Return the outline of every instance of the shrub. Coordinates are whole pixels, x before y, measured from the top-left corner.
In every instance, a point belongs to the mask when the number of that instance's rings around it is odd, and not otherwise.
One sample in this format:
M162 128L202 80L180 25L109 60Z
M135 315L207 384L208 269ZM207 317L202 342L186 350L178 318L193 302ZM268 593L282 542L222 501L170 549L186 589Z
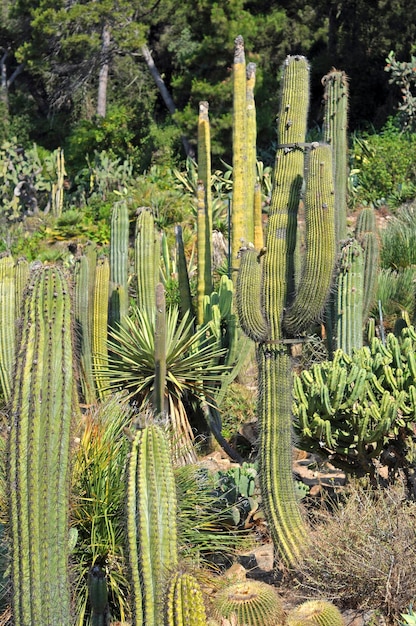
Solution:
M343 609L368 610L377 610L384 614L390 624L396 624L400 614L404 612L416 595L416 581L414 577L414 560L416 556L416 503L405 500L403 488L399 485L376 491L352 483L345 498L332 508L322 508L316 512L310 549L293 574L297 585L297 593L301 599L324 597L334 602ZM289 585L293 591L293 578Z

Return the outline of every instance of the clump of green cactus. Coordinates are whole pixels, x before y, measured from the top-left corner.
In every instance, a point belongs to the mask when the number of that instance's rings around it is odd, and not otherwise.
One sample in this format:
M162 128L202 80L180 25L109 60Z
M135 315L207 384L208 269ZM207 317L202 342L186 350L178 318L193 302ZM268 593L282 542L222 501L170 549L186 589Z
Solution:
M286 626L344 626L344 620L340 611L333 603L323 600L309 600L290 611L287 616Z
M207 622L205 607L201 588L197 580L192 574L176 572L172 577L168 584L165 605L165 626L206 626Z
M274 587L263 582L250 579L240 582L234 583L221 589L214 597L213 601L214 605L214 616L220 621L222 617L229 619L236 616L236 626L280 626L284 624L284 610L280 599Z
M409 472L415 460L410 455L411 448L410 444L416 407L416 332L413 327L405 327L399 339L392 333L388 334L385 346L379 338L373 337L370 344L348 355L340 349L335 352L333 360L317 364L295 376L294 401L295 429L299 437L298 446L316 452L350 474L364 475L368 474L375 480L377 463L381 462L389 467L392 478L400 467Z
M286 59L283 76L280 113L278 120L278 147L265 250L261 255L250 247L242 252L237 284L237 306L241 327L246 334L257 342L257 357L259 372L260 483L264 507L275 546L283 560L290 564L297 560L307 541L307 532L300 510L292 474L291 431L291 391L290 336L301 334L319 317L325 304L332 278L335 256L334 206L331 149L326 145L305 143L306 126L309 100L309 64L303 56L293 56ZM297 237L297 215L305 176L305 211L307 230L307 247L298 291L295 287L295 252Z
M161 428L153 423L138 430L133 437L128 471L127 498L127 539L133 599L133 626L160 626L163 622L163 592L165 575L176 566L178 561L176 519L176 498L175 483L168 440Z
M9 497L12 597L13 618L16 626L59 624L71 624L68 561L69 491L69 462L71 425L74 412L78 406L75 383L70 291L67 279L58 267L42 266L33 272L23 300L21 331L16 357L15 376L11 399L7 478Z

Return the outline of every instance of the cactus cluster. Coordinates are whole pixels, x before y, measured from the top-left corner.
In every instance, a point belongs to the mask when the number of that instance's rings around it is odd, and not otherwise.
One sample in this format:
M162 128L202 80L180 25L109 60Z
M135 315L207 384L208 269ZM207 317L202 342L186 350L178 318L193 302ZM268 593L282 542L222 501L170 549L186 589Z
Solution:
M331 459L332 463L350 473L374 475L375 469L374 459L379 459L383 449L394 441L395 468L406 466L406 435L411 436L416 408L416 332L413 327L405 327L399 339L392 333L387 335L386 346L378 337L373 337L369 346L365 346L349 355L340 349L335 352L333 360L317 364L295 376L294 385L294 401L295 429L299 436L299 445Z

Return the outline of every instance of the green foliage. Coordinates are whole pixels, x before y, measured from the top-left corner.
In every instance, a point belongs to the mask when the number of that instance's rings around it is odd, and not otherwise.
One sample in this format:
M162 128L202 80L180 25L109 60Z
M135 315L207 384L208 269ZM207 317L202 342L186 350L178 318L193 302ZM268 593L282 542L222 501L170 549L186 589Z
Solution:
M401 98L398 104L400 126L402 130L407 130L414 133L416 127L416 98L415 94L416 78L416 56L411 55L410 62L400 62L396 60L396 54L391 50L386 60L385 71L390 74L389 83L400 87Z
M351 158L350 189L351 198L355 204L372 204L376 207L387 203L391 208L395 208L404 202L416 196L416 168L414 158L416 146L416 135L409 133L402 133L391 119L384 127L380 133L365 133L361 135L355 134L352 139Z
M400 626L407 626L405 625L411 626L415 626L416 624L416 613L413 612L412 604L411 604L408 609L408 613L402 613L400 617L405 621L400 622Z
M410 317L410 319L414 319L415 313L416 271L416 267L407 267L399 270L389 269L381 269L378 275L375 303L372 311L375 317L379 318L379 302L381 303L381 307L385 322L390 328L394 324L394 320L402 315L402 313L407 313Z
M130 614L128 600L129 584L124 555L125 545L125 528L124 519L125 489L124 482L129 444L122 430L131 424L131 411L121 396L116 396L85 413L78 444L75 450L72 475L72 485L73 501L71 512L71 524L77 533L77 540L72 555L73 564L72 569L75 585L76 625L82 626L89 613L87 578L87 574L94 565L100 565L106 571L110 609L113 617L124 621Z
M410 203L399 208L397 212L388 221L386 226L381 232L381 251L380 258L382 267L398 270L411 266L416 265L416 204Z

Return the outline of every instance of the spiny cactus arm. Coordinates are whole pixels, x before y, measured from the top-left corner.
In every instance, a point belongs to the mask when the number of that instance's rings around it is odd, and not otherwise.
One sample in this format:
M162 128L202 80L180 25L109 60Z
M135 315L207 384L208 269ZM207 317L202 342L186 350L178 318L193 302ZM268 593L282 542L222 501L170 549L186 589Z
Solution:
M16 345L16 311L15 288L15 262L12 256L8 255L0 258L0 317L1 321L0 328L0 381L2 393L5 401L9 402L11 393L12 375L14 364Z
M338 311L336 330L337 334L337 346L348 354L352 353L353 348L361 348L363 339L363 265L364 261L362 247L354 240L346 243L342 249L337 283L338 305L337 307Z
M199 584L195 577L187 573L176 573L169 582L166 598L165 617L165 626L206 626L207 622L205 607L201 589Z
M198 131L198 175L204 186L205 200L204 217L205 221L204 236L204 241L202 249L204 256L204 270L203 279L205 284L204 289L205 294L209 294L212 290L212 240L213 218L211 183L211 150L210 127L208 112L209 106L207 101L200 101L199 106ZM198 236L198 260L200 256L199 245L201 242Z
M211 268L211 259L208 260L207 249L207 241L208 237L207 228L208 223L207 216L207 211L205 197L205 190L203 182L198 180L197 191L197 238L198 260L197 287L197 321L198 325L202 325L204 321L204 306L205 298L210 296L207 288L211 283L211 274L209 278L208 286L206 281L207 277L207 266Z
M332 69L322 80L324 87L324 141L331 145L333 149L335 204L335 228L337 244L347 238L347 186L348 164L348 140L347 136L348 122L349 86L346 74L342 71Z
M294 254L296 242L297 216L304 171L304 152L302 147L306 134L309 103L309 64L304 56L288 56L284 64L281 91L281 103L278 124L278 148L277 152L266 242L266 252L263 268L265 317L271 326L271 336L273 340L282 338L282 316L284 308L289 305L294 293Z
M163 415L165 408L165 397L166 375L167 368L166 365L166 306L164 289L163 284L159 283L156 286L156 303L154 348L155 352L155 371L154 394L154 407L156 415Z
M150 425L137 432L132 445L132 462L134 466L129 468L129 484L127 505L130 564L133 571L137 566L141 571L133 574L133 592L135 600L135 613L139 614L138 620L133 625L146 623L146 626L160 626L163 619L163 606L161 602L165 574L177 565L177 550L176 511L176 491L169 447L165 434L157 425ZM139 612L141 602L143 611ZM140 585L136 586L138 580Z
M262 272L259 253L252 248L246 248L239 251L241 258L236 287L236 304L240 325L244 333L249 337L255 341L264 341L268 336L269 328L264 318L261 304L262 276Z
M247 170L246 103L246 66L243 36L239 35L235 40L233 71L233 189L231 223L231 264L233 268L238 268L238 252L241 246L245 244L247 239L246 220L246 199L247 191L246 182Z
M374 302L377 285L377 279L379 268L379 263L380 247L375 218L374 209L370 207L365 207L360 212L357 221L355 231L355 237L362 247L364 252L364 274L363 297L363 324L365 324L369 316L371 308Z
M249 62L246 68L246 125L247 139L246 143L247 159L246 172L247 170L247 180L246 187L247 191L246 208L247 232L246 236L248 242L254 243L255 233L255 218L254 205L256 178L257 142L256 106L255 105L254 92L256 76L256 63Z
M95 383L98 394L101 400L108 394L109 382L108 377L103 373L108 367L108 346L107 342L108 322L108 308L109 290L110 268L108 258L104 257L99 259L98 258L95 275L95 284L93 306L92 354L93 362L93 371Z
M139 451L138 442L139 432L132 443L128 465L126 497L127 507L127 536L128 558L130 566L130 576L132 599L132 614L134 626L143 626L144 624L142 589L141 584L139 558L139 540L136 515L136 511L139 509L138 496L138 488L137 484L138 474Z
M149 209L142 208L139 213L136 222L135 247L135 270L137 277L137 302L139 307L145 309L150 319L154 319L155 309L155 289L159 279L160 251L160 237L156 230L153 214Z
M295 335L306 330L321 314L327 300L332 280L336 256L334 217L334 201L332 167L332 151L329 145L315 145L308 153L306 173L305 208L306 234L306 250L300 282L295 299L285 314L284 319L285 330L290 334Z
M115 327L120 324L128 312L128 256L129 234L129 217L127 203L123 201L114 205L111 218L110 259L110 295L109 322L111 327Z

